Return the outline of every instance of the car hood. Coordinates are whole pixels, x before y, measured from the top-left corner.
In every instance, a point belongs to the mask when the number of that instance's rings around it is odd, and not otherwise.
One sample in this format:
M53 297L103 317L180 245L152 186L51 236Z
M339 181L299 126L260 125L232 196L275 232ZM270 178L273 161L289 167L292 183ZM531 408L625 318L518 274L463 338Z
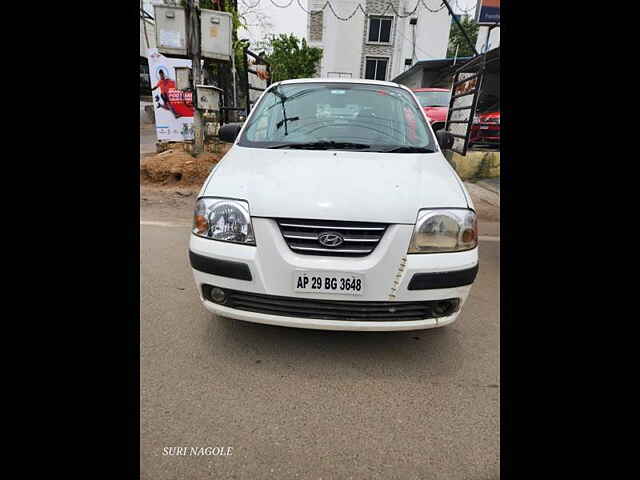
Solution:
M301 218L414 224L420 208L456 207L467 208L466 196L459 178L440 152L429 154L385 153L345 151L325 151L245 148L234 145L216 166L199 195L248 200L251 215L260 217Z
M431 118L433 122L443 122L447 120L448 107L423 107L426 115Z

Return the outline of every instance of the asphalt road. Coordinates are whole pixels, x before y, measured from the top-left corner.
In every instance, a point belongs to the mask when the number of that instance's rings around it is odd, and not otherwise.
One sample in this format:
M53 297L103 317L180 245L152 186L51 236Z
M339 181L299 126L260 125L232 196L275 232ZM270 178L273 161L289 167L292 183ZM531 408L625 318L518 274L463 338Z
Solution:
M499 283L500 241L480 241L480 272L462 313L456 323L444 328L413 332L371 333L313 331L260 325L213 317L201 307L187 259L189 227L143 219L141 229L141 478L152 480L175 479L291 479L494 479L499 477ZM163 456L164 447L232 447L231 456Z

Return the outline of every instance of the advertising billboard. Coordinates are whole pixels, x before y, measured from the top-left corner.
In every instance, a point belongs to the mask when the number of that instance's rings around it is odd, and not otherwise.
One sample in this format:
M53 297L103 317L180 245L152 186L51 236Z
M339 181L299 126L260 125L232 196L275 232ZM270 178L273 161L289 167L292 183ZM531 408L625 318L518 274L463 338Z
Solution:
M154 107L157 139L164 141L189 141L194 139L193 120L194 109L192 101L192 92L177 90L176 85L176 67L191 67L191 60L171 58L166 57L158 52L157 48L148 49L149 74L151 82L151 91Z
M500 0L477 0L476 21L479 25L491 26L500 23Z

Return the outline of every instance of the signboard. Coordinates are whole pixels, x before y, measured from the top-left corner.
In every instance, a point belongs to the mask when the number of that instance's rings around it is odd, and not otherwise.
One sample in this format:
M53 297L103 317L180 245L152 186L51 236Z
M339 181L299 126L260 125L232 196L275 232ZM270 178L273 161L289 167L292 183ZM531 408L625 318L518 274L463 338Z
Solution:
M500 0L477 0L476 15L476 22L478 25L491 26L500 23Z
M170 58L164 56L158 52L157 48L148 50L149 72L152 88L151 92L154 106L157 139L164 141L189 141L194 139L193 120L194 110L192 100L192 93L176 89L176 68L191 67L191 60Z
M454 142L451 150L465 156L467 148L470 128L474 115L482 80L482 72L460 72L455 75L452 94L449 109L446 130L452 134L454 138Z

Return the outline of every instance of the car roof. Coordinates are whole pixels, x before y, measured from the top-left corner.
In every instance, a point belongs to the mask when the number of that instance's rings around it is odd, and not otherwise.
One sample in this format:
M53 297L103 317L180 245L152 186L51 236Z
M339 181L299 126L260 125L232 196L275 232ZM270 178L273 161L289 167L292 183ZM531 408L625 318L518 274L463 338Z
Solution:
M381 85L386 86L406 88L402 85L396 83L384 81L365 79L354 79L332 78L304 78L302 79L291 79L282 81L277 83L282 85L304 83L340 83L363 84Z
M451 90L444 88L414 88L416 89L411 89L412 91L417 92L448 92Z

